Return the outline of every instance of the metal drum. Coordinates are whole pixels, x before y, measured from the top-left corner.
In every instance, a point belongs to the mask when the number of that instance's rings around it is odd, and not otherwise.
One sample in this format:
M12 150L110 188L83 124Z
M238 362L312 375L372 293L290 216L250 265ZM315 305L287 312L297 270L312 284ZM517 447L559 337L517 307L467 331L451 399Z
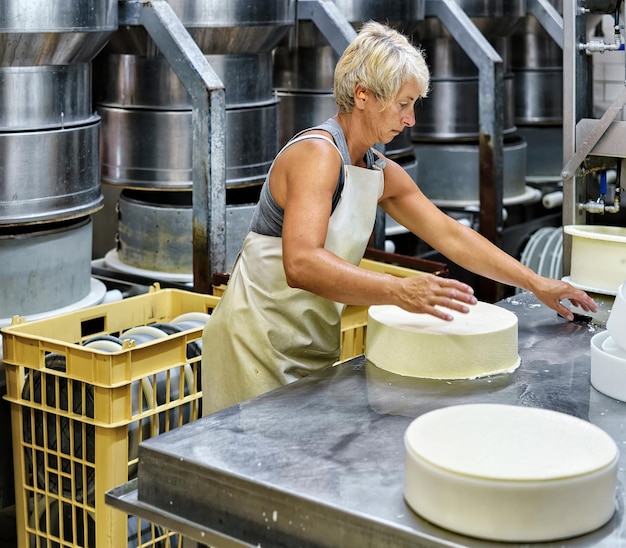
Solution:
M124 54L111 54L103 57L100 61L99 70L95 75L97 103L101 106L163 110L191 110L192 102L188 93L164 57L146 57ZM270 101L274 98L271 76L272 57L270 51L251 54L205 55L205 57L226 87L225 99L227 108L252 105Z
M83 0L62 5L48 0L4 0L0 12L0 32L2 36L0 43L0 66L36 66L69 64L90 62L105 44L109 36L118 26L117 0Z
M428 98L416 107L416 123L412 130L413 140L477 140L479 132L478 105L479 70L455 39L438 19L429 17L417 25L414 39L425 50L427 61L431 71L431 88ZM514 81L509 69L510 48L508 36L526 13L524 3L520 0L505 3L493 1L475 0L456 0L459 5L503 59L505 75L503 85L504 110L503 133L507 135L515 132L514 105Z
M77 125L92 117L93 113L91 99L91 71L89 63L78 63L70 65L26 66L4 67L0 69L0 86L4 108L0 109L0 132L10 132L33 129L63 128Z
M88 214L98 209L102 202L99 186L99 140L100 120L98 116L91 116L90 123L62 129L51 129L43 131L26 131L0 134L0 225L26 224L73 218Z
M156 279L170 279L176 281L192 281L192 203L191 192L168 192L168 203L163 203L163 192L136 191L125 188L120 194L118 206L119 215L117 248L106 255L105 259L106 265L122 272L149 273ZM250 222L255 204L228 205L226 212L228 227L226 242L226 257L227 267L230 271L239 252Z
M528 142L527 180L535 183L559 181L562 167L563 143L562 129L563 115L563 51L558 45L532 16L528 16L520 22L511 35L511 42L517 45L511 49L511 67L515 81L515 122L518 128L518 134ZM562 0L549 0L557 11L562 14Z
M25 316L57 309L81 300L90 293L92 225L90 219L82 219L77 221L47 224L40 227L30 227L0 231L0 256L2 260L0 291L0 318L10 318L16 314Z
M106 68L99 76L103 86L99 88L98 109L102 117L102 179L107 183L149 189L190 189L192 185L192 121L191 100L183 86L165 59L160 57L146 59L135 55L109 55L105 58ZM264 176L278 150L277 131L278 100L274 95L271 82L271 51L254 54L210 55L205 56L226 87L226 186L246 186Z
M419 177L417 182L421 190L435 203L440 206L463 207L479 203L479 150L478 145L470 143L419 143L414 147L419 166ZM503 146L503 198L505 202L522 198L526 191L525 181L527 144L521 139L513 138Z
M416 123L411 129L412 138L416 141L424 141L443 140L450 141L467 140L474 141L478 139L479 129L479 122L478 103L479 99L478 78L452 77L454 78L432 78L429 95L416 108ZM504 79L504 91L505 97L503 127L503 135L509 135L516 130L514 119L513 100L514 82L513 75L509 74Z
M101 206L99 171L99 117L93 114L91 94L91 60L102 49L111 33L117 28L117 0L87 0L64 6L44 0L25 2L18 0L5 0L0 13L0 91L3 107L0 111L0 225L18 225L70 219L90 214Z
M96 93L98 109L103 119L102 173L104 182L139 188L171 190L190 189L192 184L191 165L191 122L192 102L176 75L142 26L121 29L113 35L103 54L96 61ZM265 175L273 158L278 151L277 120L278 100L273 93L271 75L272 49L293 22L293 0L284 0L264 4L239 1L225 3L215 0L204 0L193 2L178 0L169 3L226 87L226 186L245 186Z
M515 77L515 115L516 123L524 125L549 124L562 124L563 106L562 89L563 69L562 50L541 26L534 17L528 16L515 28L510 40L517 45L511 49L511 69ZM562 12L562 0L550 0L558 11Z
M274 0L270 2L264 2L244 0L194 0L169 0L170 6L204 54L212 54L255 53L272 50L286 31L294 24L295 0ZM107 52L138 55L148 57L152 57L159 54L144 27L128 27L121 28L112 36L107 46Z
M102 179L107 183L146 189L179 190L192 189L192 144L191 139L192 111L174 110L123 109L100 106L99 111L102 117ZM264 178L277 151L278 99L273 99L270 103L248 108L231 108L226 110L226 187L238 187L256 184Z

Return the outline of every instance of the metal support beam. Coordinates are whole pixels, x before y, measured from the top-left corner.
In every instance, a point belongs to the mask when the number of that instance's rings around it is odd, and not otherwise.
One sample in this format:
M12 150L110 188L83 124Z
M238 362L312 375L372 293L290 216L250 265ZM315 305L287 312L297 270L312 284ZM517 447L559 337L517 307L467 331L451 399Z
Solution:
M312 20L335 52L340 56L347 46L353 41L356 36L356 32L332 0L298 0L297 7L297 19L302 20Z
M503 60L467 15L454 0L426 0L426 16L437 17L463 49L479 70L479 145L480 171L479 175L480 185L480 232L492 242L497 243L499 230L502 226L503 149Z
M499 245L499 236L503 223L502 207L503 189L503 162L504 72L503 61L501 57L458 4L455 0L426 0L426 16L437 17L478 68L479 74L479 195L480 204L479 230L482 235L495 244ZM494 286L487 287L488 282L480 282L485 284L483 294L485 299L498 301L498 289Z
M539 23L557 45L563 50L563 19L556 9L550 4L549 0L526 0L527 4L526 11L535 17Z
M584 137L577 141L576 150L574 154L563 168L561 175L562 179L569 179L575 176L576 171L581 164L590 153L607 131L618 115L620 116L626 103L626 87L624 87L604 113L599 120L586 120L585 126L580 126L580 133L584 133ZM577 126L578 127L582 119Z
M192 190L193 210L193 268L194 290L204 293L212 293L211 282L213 274L226 271L226 255L225 112L225 92L223 84L210 65L206 58L166 0L119 0L119 25L143 26L177 75L192 98L192 160L193 186Z

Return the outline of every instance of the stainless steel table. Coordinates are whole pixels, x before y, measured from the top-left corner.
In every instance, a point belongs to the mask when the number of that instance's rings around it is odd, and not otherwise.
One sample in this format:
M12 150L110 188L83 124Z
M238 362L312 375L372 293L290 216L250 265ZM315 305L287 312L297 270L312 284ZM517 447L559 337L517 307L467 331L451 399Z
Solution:
M533 545L539 547L626 546L623 482L626 478L626 404L608 398L591 387L589 341L601 328L583 319L569 323L536 302L532 295L525 293L498 303L518 315L521 366L513 373L469 381L436 381L400 377L377 369L360 356L268 394L233 407L147 441L140 445L139 479L107 493L107 502L129 513L163 524L202 544L217 546L308 547L364 547L454 546L491 547L503 545L454 534L430 524L411 511L403 499L404 431L414 418L433 409L462 403L491 402L551 409L586 419L607 431L623 449L620 463L615 515L609 523L595 532L565 541Z

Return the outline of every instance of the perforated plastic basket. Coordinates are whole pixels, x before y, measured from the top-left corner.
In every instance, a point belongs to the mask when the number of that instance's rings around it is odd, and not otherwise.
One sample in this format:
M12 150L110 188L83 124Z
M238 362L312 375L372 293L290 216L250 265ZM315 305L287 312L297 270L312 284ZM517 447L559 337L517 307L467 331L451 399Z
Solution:
M182 539L176 534L112 508L104 503L104 492L126 482L136 474L138 445L140 441L199 418L201 410L200 372L202 331L209 314L219 301L217 297L172 289L161 290L155 287L149 293L34 322L17 321L2 330L7 383L6 399L10 402L16 490L16 516L19 547L171 547L182 546ZM139 326L128 336L125 332Z

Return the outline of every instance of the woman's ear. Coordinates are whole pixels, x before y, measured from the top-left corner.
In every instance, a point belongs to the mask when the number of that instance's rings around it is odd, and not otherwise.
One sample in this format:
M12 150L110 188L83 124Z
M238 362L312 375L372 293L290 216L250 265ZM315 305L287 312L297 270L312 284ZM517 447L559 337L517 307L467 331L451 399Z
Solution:
M366 89L360 84L358 84L355 89L355 103L359 105L362 105L367 100L367 96Z

